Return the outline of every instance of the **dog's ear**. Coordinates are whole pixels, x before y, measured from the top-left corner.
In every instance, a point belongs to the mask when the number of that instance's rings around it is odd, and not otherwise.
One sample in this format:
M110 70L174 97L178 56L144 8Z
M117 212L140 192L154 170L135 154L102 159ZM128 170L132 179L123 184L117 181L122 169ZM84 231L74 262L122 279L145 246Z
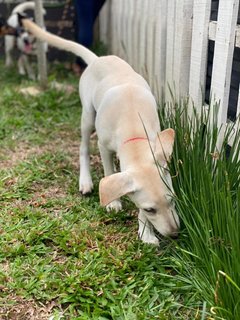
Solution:
M23 27L22 26L22 20L28 18L26 14L24 13L17 13L19 26Z
M170 128L158 133L156 140L155 148L154 153L157 161L159 161L160 165L164 167L166 167L171 157L173 150L174 141L175 135L175 131L172 129Z
M106 177L102 178L99 185L99 189L100 203L103 207L107 205L114 200L118 199L122 196L130 193L136 191L136 190L131 174L130 174L126 172L119 172Z

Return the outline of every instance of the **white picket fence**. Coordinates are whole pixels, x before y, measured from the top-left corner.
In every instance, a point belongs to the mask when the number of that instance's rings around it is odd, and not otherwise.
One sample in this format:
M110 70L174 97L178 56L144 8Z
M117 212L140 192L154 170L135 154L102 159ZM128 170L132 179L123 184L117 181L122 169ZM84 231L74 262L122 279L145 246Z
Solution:
M166 102L170 97L168 86L172 89L176 98L190 96L196 107L201 108L204 101L207 72L208 39L215 41L211 88L212 100L219 102L219 125L227 123L227 115L234 47L240 47L240 27L237 23L239 4L240 0L219 0L218 22L210 21L211 5L211 0L108 0L102 10L100 17L100 34L102 41L108 45L110 52L121 57L130 63L136 71L140 73L147 79L155 94L159 99L163 98ZM239 90L237 114L240 114L240 88Z

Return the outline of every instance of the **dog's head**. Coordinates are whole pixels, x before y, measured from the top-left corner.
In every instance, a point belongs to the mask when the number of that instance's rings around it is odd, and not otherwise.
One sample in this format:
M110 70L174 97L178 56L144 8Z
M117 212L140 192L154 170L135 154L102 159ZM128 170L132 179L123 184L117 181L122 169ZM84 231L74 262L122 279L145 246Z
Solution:
M153 152L152 161L136 168L108 176L102 179L99 186L100 198L101 204L105 206L114 200L124 195L128 195L129 197L136 205L160 234L164 236L176 236L179 228L179 219L175 209L173 198L173 191L171 177L167 167L167 163L170 159L172 153L174 141L174 130L168 129L159 133Z
M22 22L22 18L23 19L27 18L27 15L24 13L16 13L12 15L11 15L8 20L8 24L15 28L16 30L17 46L19 50L26 54L32 54L35 48L34 45L36 40L34 36L23 28Z
M32 54L35 49L35 46L36 38L28 32L23 29L22 28L18 34L17 40L18 48L21 51L26 54Z

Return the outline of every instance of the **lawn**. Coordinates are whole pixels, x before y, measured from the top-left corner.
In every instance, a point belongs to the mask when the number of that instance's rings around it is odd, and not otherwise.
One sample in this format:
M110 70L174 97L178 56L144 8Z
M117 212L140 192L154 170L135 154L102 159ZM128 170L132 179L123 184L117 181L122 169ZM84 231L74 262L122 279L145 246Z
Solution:
M79 172L78 157L80 137L79 129L81 109L78 93L78 80L62 65L55 64L49 72L49 83L55 80L72 85L73 90L58 90L52 87L36 96L23 95L18 89L36 84L18 75L14 69L6 70L1 61L0 69L0 217L0 319L34 320L81 319L120 319L138 320L167 319L216 319L237 320L240 313L240 297L239 212L240 206L239 179L240 165L233 150L239 150L239 140L226 157L225 144L221 152L215 153L216 128L210 129L202 124L209 120L196 117L194 126L190 124L185 114L185 107L178 105L175 113L167 114L162 107L160 113L162 127L172 126L176 129L177 137L171 168L176 195L176 203L182 222L180 237L176 242L169 239L162 240L159 248L144 244L137 237L137 210L125 197L123 211L119 213L108 213L99 205L98 183L103 174L95 134L91 140L92 155L91 159L95 188L92 196L82 197L78 191L78 178Z

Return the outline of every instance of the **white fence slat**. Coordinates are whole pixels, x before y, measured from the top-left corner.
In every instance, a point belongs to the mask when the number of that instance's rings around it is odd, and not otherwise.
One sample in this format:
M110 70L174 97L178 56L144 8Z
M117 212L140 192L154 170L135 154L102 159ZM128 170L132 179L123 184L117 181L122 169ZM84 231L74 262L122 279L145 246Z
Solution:
M193 22L192 39L192 43L190 69L189 90L189 94L195 106L199 111L202 106L203 101L204 103L203 95L205 91L206 77L208 45L208 28L210 17L211 5L211 1L207 0L203 0L199 1L195 0L193 10Z
M192 31L193 0L169 0L168 3L168 11L167 20L168 24L167 29L167 47L166 70L166 86L169 86L175 97L177 99L182 96L188 94L189 84L190 60L191 51ZM167 100L170 100L171 96L169 96L168 88L166 89L167 95L166 93Z
M145 0L148 4L148 8L147 12L148 18L149 19L147 24L146 25L146 31L147 35L146 40L146 67L147 79L151 87L153 87L154 81L154 72L155 54L155 50L152 49L155 47L155 38L157 30L154 28L156 16L155 0Z
M120 55L124 60L129 61L129 54L127 45L128 41L128 36L129 32L128 27L128 17L129 5L129 1L127 0L120 0L122 1L118 1L120 6L120 3L122 3L121 5L123 6L122 11L122 16L120 33L122 37L121 36L121 41L120 45L121 47L121 51Z
M133 31L133 39L132 44L134 57L132 67L138 72L140 72L140 27L142 16L142 4L140 0L134 2L134 14L133 27L132 25Z
M117 0L112 0L111 3L111 29L112 27L111 34L111 42L107 44L110 44L110 49L112 52L112 53L116 54L118 49L119 33L118 28L117 17L119 17L118 10L117 12L118 7ZM101 24L101 19L100 22Z
M175 28L175 0L168 0L167 5L167 19L168 23L167 27L167 31L166 52L166 85L165 89L166 95L166 99L167 101L171 100L171 96L169 90L169 86L171 90L173 90L174 82L173 78L174 58L174 53L175 47L174 49Z
M166 76L165 63L166 65L166 46L167 16L167 2L164 0L156 0L156 15L155 28L156 32L155 45L154 49L155 51L154 84L154 92L160 102L160 100L164 94L163 90L165 86Z
M239 0L220 0L219 3L218 22L216 34L215 46L213 63L212 80L211 88L212 98L212 104L214 104L214 101L219 103L219 111L218 122L219 126L227 121L227 116L228 104L230 88L230 81L232 68L233 54L235 42L235 33L237 21L239 2Z
M236 41L235 46L239 48L240 48L240 25L238 25L236 29Z
M128 30L127 45L127 46L129 57L128 63L129 62L131 66L133 66L134 58L134 50L133 45L134 39L137 35L138 34L134 34L133 29L135 16L134 15L134 4L135 0L129 0L128 9L127 29Z
M175 38L175 42L174 67L174 71L175 93L177 98L188 95L189 85L190 60L191 52L192 30L193 3L193 0L176 0L176 24Z
M148 2L145 0L137 0L141 2L142 8L142 17L140 25L140 34L139 45L140 43L139 50L139 68L142 75L146 77L146 38L147 34L146 30L147 30L148 17L147 13L148 7Z
M240 117L240 84L239 87L238 100L237 109L236 116L237 118Z
M99 27L99 33L101 41L106 44L110 43L111 31L111 27L110 25L111 21L110 17L111 11L110 13L111 7L111 3L108 1L106 1L101 10L99 14L99 22L100 20Z

